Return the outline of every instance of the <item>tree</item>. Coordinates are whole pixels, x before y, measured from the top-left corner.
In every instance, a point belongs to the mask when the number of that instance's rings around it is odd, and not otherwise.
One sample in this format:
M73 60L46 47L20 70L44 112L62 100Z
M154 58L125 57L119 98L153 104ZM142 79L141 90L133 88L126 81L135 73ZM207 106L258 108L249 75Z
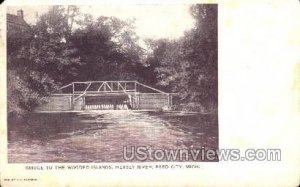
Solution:
M217 29L217 5L195 5L190 8L196 24L193 29L185 33L183 37L175 40L162 39L145 41L149 48L145 50L139 46L140 39L134 31L134 20L121 20L114 17L100 17L94 21L92 16L87 14L82 18L77 6L52 6L47 13L41 16L36 24L32 26L32 34L22 38L22 33L8 33L8 75L9 111L31 110L40 102L42 97L48 95L60 86L75 81L102 80L137 80L153 86L155 85L169 92L179 93L182 103L192 103L209 111L216 111L218 99L218 79L217 56L218 52Z
M217 5L195 5L191 7L191 11L196 23L194 28L186 33L183 37L177 40L159 40L153 43L156 45L152 45L153 55L148 57L148 61L155 67L154 71L157 79L157 84L166 88L170 91L178 93L183 103L191 103L201 110L212 111L217 111L218 91L218 75L217 56L218 52L217 29Z
M80 75L76 78L83 81L90 80L131 80L136 78L138 69L141 65L140 61L140 57L142 53L142 49L138 44L138 38L133 30L133 26L131 21L122 21L113 17L100 17L95 21L93 21L91 16L87 15L85 17L86 21L81 24L79 29L76 30L72 36L72 42L78 50L78 54L84 64L80 68Z
M217 110L218 92L218 42L217 9L217 5L211 4L203 4L201 5L196 5L191 7L191 12L194 17L196 21L196 25L194 29L189 33L187 33L185 42L184 43L184 53L185 59L189 61L189 66L187 70L190 72L189 85L190 95L190 99L201 103L210 110Z
M73 66L80 65L80 58L75 54L76 50L68 38L71 36L71 29L68 20L70 19L65 8L60 6L53 6L47 13L41 16L36 25L32 26L31 29L33 34L29 38L22 39L22 33L8 33L8 80L10 84L8 88L9 98L9 111L18 113L25 110L29 111L31 110L40 103L42 97L47 95L64 83L74 79L78 72ZM73 16L76 9L73 7Z

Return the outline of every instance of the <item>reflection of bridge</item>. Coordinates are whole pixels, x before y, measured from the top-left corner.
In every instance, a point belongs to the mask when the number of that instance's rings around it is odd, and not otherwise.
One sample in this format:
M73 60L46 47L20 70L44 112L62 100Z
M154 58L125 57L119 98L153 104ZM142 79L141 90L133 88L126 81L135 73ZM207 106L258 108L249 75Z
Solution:
M164 92L136 81L88 81L84 82L73 82L60 88L57 92L51 95L49 101L46 105L42 106L37 110L91 110L110 109L114 110L121 109L155 109L170 108L172 105L172 94Z

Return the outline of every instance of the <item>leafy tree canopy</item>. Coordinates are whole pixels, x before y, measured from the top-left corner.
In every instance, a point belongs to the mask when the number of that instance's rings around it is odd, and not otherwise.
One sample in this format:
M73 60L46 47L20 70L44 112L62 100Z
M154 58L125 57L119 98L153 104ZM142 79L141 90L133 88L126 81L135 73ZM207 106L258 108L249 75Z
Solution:
M135 32L134 20L123 20L113 17L100 17L95 19L89 14L82 15L79 8L75 6L52 6L48 12L40 17L36 24L31 26L30 34L18 33L8 31L7 45L8 57L8 97L9 112L19 113L25 110L31 110L42 101L41 98L48 95L54 90L65 84L75 81L100 80L137 80L150 85L155 86L169 92L179 93L180 103L196 103L202 110L213 111L217 110L217 85L218 81L217 70L217 56L218 52L217 31L217 5L195 5L190 8L196 24L192 30L188 31L180 38L175 40L161 39L147 39L143 42L149 47L144 50L140 45L141 40Z

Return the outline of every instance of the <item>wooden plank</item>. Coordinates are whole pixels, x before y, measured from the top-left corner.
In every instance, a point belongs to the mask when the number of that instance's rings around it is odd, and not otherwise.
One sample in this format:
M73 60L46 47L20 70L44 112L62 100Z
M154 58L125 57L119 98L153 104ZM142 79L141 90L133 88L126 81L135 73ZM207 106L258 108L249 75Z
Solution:
M125 90L123 86L120 84L122 83L118 83L119 87L121 87L125 93Z
M101 89L104 83L102 83L99 88L98 91L98 93Z
M72 83L69 84L61 87L57 90L61 90L68 87L72 85Z
M133 83L137 81L83 81L85 82L75 81L77 82L72 82L75 83L83 84L86 83L100 83L107 82L122 83L126 82L129 83Z
M71 110L73 110L74 104L74 92L75 88L74 87L74 83L72 83L72 91L73 89L71 100Z
M74 99L75 102L78 98L79 98L86 94L86 93L88 89L91 85L93 83L89 83L89 84L83 93Z
M136 83L142 86L150 89L156 91L160 93L162 93L166 94L166 93L162 91L151 87L141 83L138 82Z
M108 88L112 91L113 91L112 88L107 84L109 83L105 83Z

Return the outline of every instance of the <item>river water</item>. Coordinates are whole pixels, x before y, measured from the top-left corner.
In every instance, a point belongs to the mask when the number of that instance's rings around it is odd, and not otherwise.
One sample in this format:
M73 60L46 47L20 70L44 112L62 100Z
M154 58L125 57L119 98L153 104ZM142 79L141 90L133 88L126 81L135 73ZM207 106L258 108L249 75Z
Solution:
M105 162L124 162L124 146L128 152L132 150L132 146L143 146L149 149L162 149L166 150L185 149L218 149L218 126L217 115L193 113L169 112L121 111L95 111L71 113L37 113L31 114L21 119L8 119L8 162L13 163L69 162L78 163L85 163L92 162L96 163ZM146 161L152 161L147 158Z

